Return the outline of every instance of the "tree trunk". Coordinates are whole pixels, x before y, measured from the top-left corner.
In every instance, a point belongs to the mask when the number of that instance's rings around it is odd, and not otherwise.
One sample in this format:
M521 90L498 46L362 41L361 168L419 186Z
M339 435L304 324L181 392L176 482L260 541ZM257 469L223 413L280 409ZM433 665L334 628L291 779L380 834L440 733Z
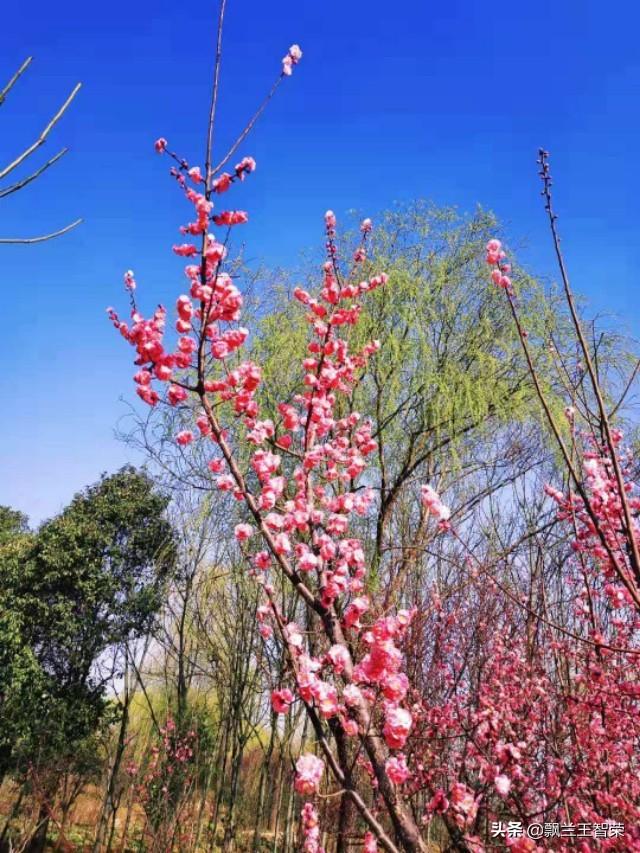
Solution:
M258 793L258 798L251 852L256 853L259 849L260 831L264 810L266 797L266 783L269 772L275 742L276 724L277 717L275 713L271 713L271 719L270 738L266 752L264 756L260 773Z
M126 746L126 736L129 719L130 694L128 684L129 669L128 664L128 651L125 658L125 665L124 680L125 690L122 708L122 714L114 759L111 766L100 813L96 835L93 846L93 853L99 853L103 846L111 818L115 824L115 812L117 808L115 801L115 793L116 781ZM112 843L110 838L108 847Z
M48 828L50 819L50 810L48 804L44 802L40 805L38 816L38 822L35 830L25 848L25 853L43 853L46 844Z

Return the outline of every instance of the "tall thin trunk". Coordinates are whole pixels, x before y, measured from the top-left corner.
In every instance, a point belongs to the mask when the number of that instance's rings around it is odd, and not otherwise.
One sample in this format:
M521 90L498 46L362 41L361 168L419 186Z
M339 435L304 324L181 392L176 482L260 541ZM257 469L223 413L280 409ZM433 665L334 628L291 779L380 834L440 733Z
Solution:
M115 791L117 778L126 746L126 736L129 720L130 693L128 679L129 674L128 657L128 649L125 653L124 694L122 705L122 713L114 758L110 768L100 813L97 830L93 846L93 853L98 853L102 849L111 818L115 815L117 808L115 801Z
M294 847L294 833L296 826L296 822L294 813L295 795L293 787L289 785L287 808L285 820L283 847L283 853L287 853L287 851L293 851Z
M225 723L219 756L216 777L216 796L214 804L214 812L212 821L211 836L211 844L215 847L215 842L220 811L221 806L224 793L224 787L226 771L227 755L227 747L229 731L228 718Z
M280 819L280 812L282 804L283 780L283 757L281 755L278 767L277 779L276 796L274 806L274 819L273 832L274 836L273 845L273 853L275 853L278 849L278 842Z
M252 853L257 853L259 847L260 835L260 829L263 818L266 796L266 783L270 768L275 742L276 726L277 716L272 711L271 718L271 725L269 742L263 760L260 773L258 792L258 797L252 843Z
M125 820L122 832L122 835L120 845L120 853L123 853L126 843L133 807L133 792L130 786L127 798L127 808ZM111 847L107 846L107 853L109 853Z

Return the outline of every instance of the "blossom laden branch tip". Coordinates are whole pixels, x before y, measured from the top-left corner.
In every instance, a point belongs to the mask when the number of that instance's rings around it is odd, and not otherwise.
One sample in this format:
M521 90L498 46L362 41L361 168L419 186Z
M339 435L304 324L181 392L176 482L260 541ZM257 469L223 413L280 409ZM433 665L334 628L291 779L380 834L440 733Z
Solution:
M293 44L289 49L282 61L282 74L285 76L291 76L293 67L299 63L302 57L302 52L298 44Z

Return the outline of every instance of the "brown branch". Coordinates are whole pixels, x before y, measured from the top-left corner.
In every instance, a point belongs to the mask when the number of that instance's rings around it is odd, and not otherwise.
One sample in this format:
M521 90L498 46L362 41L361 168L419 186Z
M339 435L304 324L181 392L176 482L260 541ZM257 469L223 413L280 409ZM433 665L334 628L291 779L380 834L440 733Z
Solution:
M453 536L462 546L470 558L475 561L478 567L478 573L487 576L494 585L516 605L521 608L529 615L562 634L596 649L605 649L609 651L631 655L640 655L640 649L629 648L610 645L604 642L598 642L577 634L567 628L563 627L541 615L541 614L508 590L502 583L495 579L495 575L491 574L488 568L485 568L456 530L452 527L450 531Z
M548 152L540 148L539 155L540 173L543 183L543 194L556 256L563 284L565 295L570 311L573 323L592 384L609 450L623 512L633 571L637 584L640 580L640 552L636 538L630 509L626 494L625 485L612 435L610 420L606 410L598 378L577 311L560 245L560 240L556 224L557 216L553 209L551 191L551 178L548 161Z
M242 142L248 135L255 125L258 119L274 95L283 78L284 75L281 73L259 107L222 160L211 170L211 174L213 175L220 171L232 156Z
M326 759L331 772L342 789L338 794L349 797L352 801L369 827L373 830L381 845L389 853L399 853L398 849L353 785L350 772L344 755L345 749L344 730L340 721L336 719L336 727L340 730L333 733L341 738L343 747L342 752L342 762L337 760L327 740L320 720L313 705L300 697L308 717L315 732L317 740ZM296 662L296 656L287 639L284 630L284 622L273 599L272 593L265 589L285 650L297 682L298 682L298 670Z
M221 0L219 13L217 33L216 54L214 69L214 74L208 123L207 144L205 166L205 186L207 197L211 190L210 181L212 172L211 169L211 162L213 146L215 118L219 86L219 80L221 67L222 49L222 41L224 18L226 6L226 0Z
M570 475L581 498L584 506L594 526L596 532L618 576L631 596L637 609L640 610L640 595L634 583L627 577L602 529L597 516L567 448L540 383L538 376L527 341L527 334L520 320L511 290L507 288L505 291L528 367L536 392Z
M0 173L0 180L2 179L20 165L35 151L45 142L49 134L53 128L61 118L68 108L80 89L82 84L78 83L74 88L63 104L46 126L38 138L13 161L4 168Z
M47 241L62 235L73 229L80 224L83 220L80 218L59 230L45 235L29 238L0 238L0 244L33 244Z

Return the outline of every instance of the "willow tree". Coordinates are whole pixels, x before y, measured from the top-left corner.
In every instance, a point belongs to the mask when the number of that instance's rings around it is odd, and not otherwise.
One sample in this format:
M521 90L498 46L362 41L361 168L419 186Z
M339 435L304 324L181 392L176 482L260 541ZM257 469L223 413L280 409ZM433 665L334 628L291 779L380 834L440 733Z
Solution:
M376 566L391 570L396 586L409 568L402 545L424 541L426 517L415 517L416 500L405 501L418 479L436 482L443 489L456 489L456 500L451 501L460 521L472 505L548 461L546 442L540 439L538 406L521 348L503 301L487 279L483 250L488 239L499 229L494 215L481 209L469 216L419 201L385 212L376 223L368 260L371 269L386 271L390 286L377 290L363 303L361 320L355 331L354 349L365 340L379 339L382 353L371 364L353 396L351 406L374 420L379 460L372 483L379 493L378 510L369 537ZM265 403L270 404L269 389L287 389L291 396L297 392L295 374L288 369L304 356L305 326L289 303L285 285L270 295L254 349L256 361L265 367ZM532 336L542 341L563 339L563 321L555 309L555 302L535 279L520 270L518 297ZM551 392L557 382L543 348L538 360L539 373Z

